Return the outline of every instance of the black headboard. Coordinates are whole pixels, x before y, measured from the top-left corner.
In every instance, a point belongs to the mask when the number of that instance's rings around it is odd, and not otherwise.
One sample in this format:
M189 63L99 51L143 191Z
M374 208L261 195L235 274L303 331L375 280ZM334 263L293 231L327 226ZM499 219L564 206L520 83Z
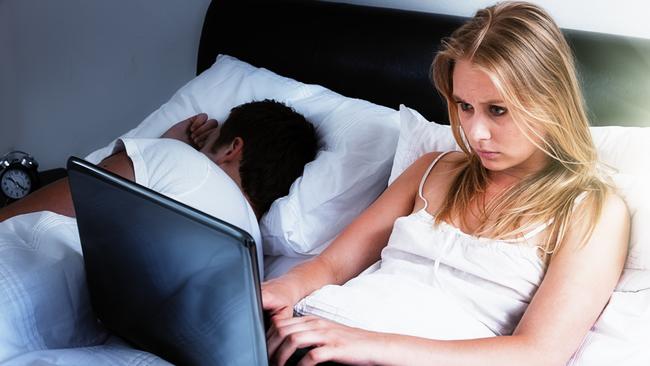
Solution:
M443 15L316 1L269 1L213 0L206 14L198 56L197 74L210 67L219 53L229 54L259 67L265 67L279 74L309 83L320 84L344 95L363 99L394 108L403 103L419 111L429 119L442 123L448 120L444 104L429 80L429 68L441 38L448 35L463 22L464 18ZM566 35L574 50L592 123L596 125L627 125L650 126L650 40L578 31L565 31Z

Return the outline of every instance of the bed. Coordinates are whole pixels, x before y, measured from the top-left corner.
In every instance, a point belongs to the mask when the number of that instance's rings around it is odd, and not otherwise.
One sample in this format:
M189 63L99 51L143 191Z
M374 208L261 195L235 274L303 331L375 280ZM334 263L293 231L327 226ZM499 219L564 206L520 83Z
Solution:
M320 119L319 132L350 140L354 136L353 143L328 143L322 156L351 153L353 147L368 146L368 153L393 148L357 177L360 182L371 176L375 182L364 190L371 193L348 213L348 219L372 201L388 182L394 155L401 142L399 121L405 110L403 104L421 113L420 119L447 124L446 109L429 80L429 67L440 40L463 22L463 18L441 15L314 1L256 1L214 0L206 13L198 53L197 78L177 92L172 99L126 135L154 137L163 127L159 121L177 121L190 109L198 109L215 95L195 96L213 78L222 77L221 88L231 82L254 87L260 82L273 80L289 91L280 92L273 87L245 92L239 86L236 98L222 101L228 106L250 97L278 96L307 103L324 97L339 114L326 114L321 106L294 104L309 117ZM167 362L148 353L132 349L118 338L107 334L96 324L85 293L83 267L78 247L64 242L75 236L74 223L65 218L34 214L25 220L0 228L0 254L35 253L47 259L48 272L62 281L46 290L49 298L66 300L52 303L36 303L21 296L38 287L47 278L36 276L29 282L20 280L6 262L0 263L0 288L12 301L13 310L3 314L21 314L20 318L0 318L0 325L4 330L19 325L22 333L15 338L0 335L0 362L9 365L82 365L95 364L136 365L163 365ZM565 31L574 50L592 123L598 126L650 127L650 40L577 31ZM594 328L570 365L649 364L650 355L639 346L650 337L650 283L644 288L650 268L642 260L636 260L623 284L642 283L615 294L623 299ZM304 227L314 227L323 216L314 216L285 201L294 212L291 230L283 226L263 239L277 245L264 249L280 263L270 271L277 274L318 252L331 241L331 235L317 235ZM38 243L17 249L7 244L22 237L37 238L34 228L56 227L50 250L44 251ZM347 125L328 130L339 115L354 120L356 130ZM336 212L328 212L340 220L330 226L336 232L346 224ZM114 148L110 145L88 156L91 161ZM646 128L637 130L635 143L650 136ZM42 327L43 319L62 318L54 327ZM636 240L648 248L650 236L642 233ZM618 130L600 130L603 141ZM279 221L270 218L261 224L269 227ZM294 243L290 250L282 246L283 239ZM315 208L328 206L323 202L309 202ZM238 72L242 72L242 79L226 79ZM619 326L628 324L636 325L623 332ZM301 235L289 237L286 231L299 231ZM16 339L23 343L6 346L8 342ZM650 177L650 171L645 167L641 175ZM219 116L225 108L208 113ZM650 249L638 251L640 259ZM304 177L299 185L308 185L308 179ZM349 171L358 172L358 167L348 166ZM640 160L628 166L635 170Z

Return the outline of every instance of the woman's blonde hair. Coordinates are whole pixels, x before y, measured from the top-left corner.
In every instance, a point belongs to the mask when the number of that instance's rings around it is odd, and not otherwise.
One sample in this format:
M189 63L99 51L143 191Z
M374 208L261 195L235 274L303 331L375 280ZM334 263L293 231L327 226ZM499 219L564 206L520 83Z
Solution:
M597 154L591 136L571 50L558 27L547 13L536 5L524 2L504 2L478 11L474 17L442 41L441 47L432 64L432 78L440 94L446 99L451 126L455 139L466 155L466 160L437 216L438 221L450 221L454 216L462 221L473 199L482 194L487 186L487 171L465 140L460 125L457 103L453 99L453 71L456 61L465 60L487 74L504 99L515 122L524 135L550 158L550 163L543 169L503 192L495 199L482 205L481 224L475 234L500 239L519 237L533 226L550 221L548 234L542 248L548 255L554 253L563 241L577 197L585 192L586 231L583 243L588 239L601 212L608 185L598 172Z

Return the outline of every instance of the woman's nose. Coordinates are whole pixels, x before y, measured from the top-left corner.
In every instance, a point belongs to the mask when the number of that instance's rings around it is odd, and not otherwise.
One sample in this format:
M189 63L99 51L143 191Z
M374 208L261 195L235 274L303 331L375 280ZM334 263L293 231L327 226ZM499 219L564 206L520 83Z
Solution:
M472 119L473 119L471 125L469 133L469 138L475 141L485 140L489 140L491 138L491 134L489 122L484 116L479 115L475 115Z

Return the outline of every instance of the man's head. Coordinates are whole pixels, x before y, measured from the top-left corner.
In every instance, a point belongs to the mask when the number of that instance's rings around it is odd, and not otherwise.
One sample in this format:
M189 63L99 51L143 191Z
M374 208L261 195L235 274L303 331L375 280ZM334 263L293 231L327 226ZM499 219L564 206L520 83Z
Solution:
M220 126L216 140L208 147L218 163L228 161L223 158L229 156L235 157L230 166L239 174L241 188L251 204L258 218L269 209L273 201L287 194L293 181L303 174L304 165L314 159L318 148L317 138L314 127L303 116L281 103L269 99L242 104L232 109L229 116Z

